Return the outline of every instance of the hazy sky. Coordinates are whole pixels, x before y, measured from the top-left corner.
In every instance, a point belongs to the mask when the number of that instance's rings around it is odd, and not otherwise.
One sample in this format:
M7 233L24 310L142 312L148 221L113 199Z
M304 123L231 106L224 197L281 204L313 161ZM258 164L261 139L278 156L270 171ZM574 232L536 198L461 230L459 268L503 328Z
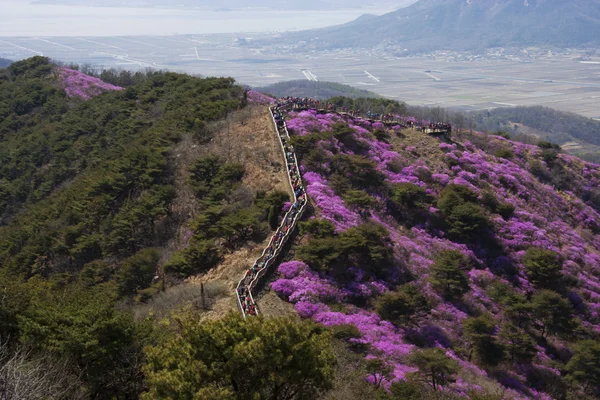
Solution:
M357 10L319 11L253 11L211 12L195 10L140 8L126 8L43 5L32 5L22 1L10 0L0 0L0 36L105 36L128 35L162 35L196 33L217 33L251 31L261 31L315 28L347 22L361 15L364 11ZM374 11L379 14L390 10Z

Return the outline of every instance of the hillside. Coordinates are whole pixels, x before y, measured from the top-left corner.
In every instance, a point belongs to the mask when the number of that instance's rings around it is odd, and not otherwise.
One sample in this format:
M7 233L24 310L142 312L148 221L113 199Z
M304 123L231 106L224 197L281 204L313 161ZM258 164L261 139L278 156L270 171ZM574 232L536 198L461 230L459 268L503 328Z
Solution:
M585 378L576 371L587 345L595 353L600 337L600 214L599 191L600 167L555 151L476 133L459 135L462 144L448 143L418 132L333 114L318 114L312 110L290 113L287 123L300 156L306 188L316 207L315 217L300 227L305 237L295 251L295 259L278 266L280 277L270 288L294 305L298 315L338 329L351 347L359 347L371 364L371 383L392 388L392 394L410 390L428 391L411 379L416 374L432 384L421 369L429 362L443 363L454 376L443 384L458 396L476 393L494 398L529 398L538 399L565 398L579 391Z
M320 48L344 47L370 47L382 44L398 44L412 52L449 49L458 50L479 50L491 47L555 46L560 47L584 47L597 45L600 31L600 2L596 0L577 0L566 2L559 0L481 0L475 1L453 0L421 0L407 7L381 16L362 17L348 24L315 30L289 34L284 38L288 42L301 40L310 41L309 46Z
M145 387L141 370L144 360L143 346L157 342L154 331L161 320L180 308L202 306L198 312L220 316L236 304L230 288L257 254L270 230L268 215L276 217L289 196L280 164L275 162L280 154L264 104L252 104L265 96L247 94L229 78L199 78L171 73L147 73L142 81L123 89L73 70L51 64L46 58L36 57L15 63L0 72L0 285L3 293L0 305L0 380L8 383L7 398L40 399L137 398ZM195 282L183 284L184 279L210 270L212 274L203 296ZM27 377L26 385L13 376Z
M9 399L206 399L217 400L284 399L475 400L600 398L600 166L565 154L547 143L534 146L465 130L453 133L453 141L414 129L315 110L282 110L291 137L277 133L268 107L281 103L257 91L247 91L228 78L201 78L162 72L113 76L112 84L36 56L0 70L0 396ZM276 263L269 283L255 293L261 316L242 319L235 300L249 296L237 283L256 272L254 261L267 252L296 205L289 201L308 193L307 213ZM388 114L406 113L407 105L384 99L354 99L339 97L332 100L338 107ZM296 156L300 159L300 169L288 161Z
M305 80L294 80L290 81L280 82L262 87L256 88L257 91L269 93L279 98L291 96L294 97L310 97L316 99L322 100L340 96L355 98L375 98L382 97L375 93L350 86L333 82L313 82Z
M506 131L516 138L520 134L528 134L537 136L541 139L550 141L565 147L569 153L593 162L600 162L600 122L592 119L583 117L576 114L558 111L550 108L537 106L531 107L499 108L484 112L475 113L473 117L476 128L483 131Z

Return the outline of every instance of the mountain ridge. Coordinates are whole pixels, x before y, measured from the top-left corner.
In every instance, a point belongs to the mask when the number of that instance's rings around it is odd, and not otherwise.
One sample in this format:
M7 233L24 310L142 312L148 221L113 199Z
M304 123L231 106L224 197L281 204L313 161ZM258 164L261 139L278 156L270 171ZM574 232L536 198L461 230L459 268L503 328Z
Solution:
M394 43L416 52L446 49L459 50L474 50L492 47L547 45L561 47L580 47L597 45L600 41L600 0L576 0L568 2L557 0L505 0L500 2L492 0L467 1L463 0L421 0L409 6L374 18L360 18L342 25L286 35L286 40L307 40L313 46L320 48L355 47L370 47L385 43Z

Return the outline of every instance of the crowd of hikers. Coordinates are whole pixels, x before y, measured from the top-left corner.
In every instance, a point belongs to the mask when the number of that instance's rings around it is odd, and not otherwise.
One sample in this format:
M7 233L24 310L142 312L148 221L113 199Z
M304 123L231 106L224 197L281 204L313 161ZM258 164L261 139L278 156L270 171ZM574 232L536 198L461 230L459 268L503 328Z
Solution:
M307 195L302 182L295 152L293 147L289 142L290 138L286 126L283 111L299 111L309 109L314 109L324 112L330 112L349 115L356 118L361 118L416 129L423 132L430 133L440 132L448 135L453 130L450 123L443 122L431 123L427 121L418 122L413 118L405 118L391 114L381 114L369 112L364 113L359 110L352 110L347 107L340 107L328 102L308 98L284 97L269 108L277 128L279 138L284 152L289 180L294 193L294 202L283 218L281 223L270 241L268 246L252 267L248 269L237 287L238 304L245 317L257 315L258 311L251 292L258 281L277 257L301 215L307 200Z
M452 127L450 123L446 122L440 122L418 121L413 118L407 118L389 113L379 113L352 109L346 106L338 106L330 102L312 99L306 97L302 98L296 97L286 97L280 100L280 104L285 104L291 106L293 110L298 111L308 109L315 109L319 111L349 115L355 118L363 118L374 122L377 121L387 124L394 124L404 128L411 128L428 133L451 133Z
M424 124L418 127L419 130L425 132L433 132L444 131L451 132L452 128L450 123L443 122L440 122L436 123Z
M307 200L305 188L302 182L294 149L289 142L289 136L286 127L282 109L291 107L293 103L288 101L283 101L271 107L271 113L276 124L280 141L285 155L286 163L286 168L291 186L294 193L294 201L285 215L277 230L270 240L269 245L251 268L247 270L244 277L240 282L237 288L237 294L241 310L245 316L248 315L252 316L257 315L257 308L252 296L251 291L260 277L260 273L268 268L277 257L300 217Z

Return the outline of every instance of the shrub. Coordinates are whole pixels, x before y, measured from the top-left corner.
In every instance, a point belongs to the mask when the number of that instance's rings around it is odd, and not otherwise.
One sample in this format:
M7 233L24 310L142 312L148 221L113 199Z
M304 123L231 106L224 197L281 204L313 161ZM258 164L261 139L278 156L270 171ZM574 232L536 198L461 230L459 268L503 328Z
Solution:
M374 198L369 195L364 191L360 190L349 190L342 196L345 203L349 208L355 210L359 212L364 212L371 208L375 206L376 202Z
M110 268L106 262L102 260L95 260L85 265L81 271L79 275L79 280L87 286L93 286L98 284L103 283L108 281L112 275L114 271Z
M346 146L350 150L357 154L368 150L369 146L366 142L358 139L355 133L354 129L350 128L348 124L343 123L339 122L341 123L336 123L333 127L333 136Z
M319 133L313 133L309 135L304 136L294 135L291 138L290 144L294 147L295 152L300 159L302 159L310 152L315 148L316 143L322 140L328 140L333 136L332 132L323 132Z
M552 143L548 141L539 141L537 144L538 147L542 149L551 149L554 147Z
M575 353L566 366L567 371L571 379L587 386L589 385L596 386L600 385L600 342L592 340L585 340L576 344L575 348Z
M537 247L529 247L523 257L522 261L529 279L536 287L549 289L561 286L562 270L562 264L560 256L553 251Z
M501 148L497 150L494 155L499 158L510 159L514 158L514 151L510 148Z
M416 286L412 284L408 284L403 286L400 290L387 292L382 295L378 298L375 306L375 310L381 318L397 324L401 324L409 321L418 314L426 312L429 308L428 302L425 296L420 292Z
M495 213L500 205L500 203L493 192L489 190L484 190L481 195L481 203L486 207L492 212Z
M540 161L536 160L531 163L531 173L536 177L543 183L547 183L551 181L551 176L549 171L547 167L543 165Z
M199 158L190 168L190 182L198 197L202 198L206 196L215 200L224 198L242 178L244 174L244 167L240 164L233 164L227 163L218 156L209 155Z
M298 257L315 269L326 270L339 270L343 275L346 271L349 265L355 265L370 274L377 276L384 276L393 259L393 251L387 230L380 225L373 223L366 223L350 229L336 236L330 236L319 238L312 238L304 245L298 247ZM314 227L309 225L310 230Z
M558 293L548 290L542 290L534 295L532 299L533 313L540 328L543 339L549 334L553 334L561 336L568 336L573 332L577 325L576 321L572 316L573 309L570 303L565 299L561 297Z
M148 288L141 290L140 289L137 293L136 299L135 297L136 302L146 302L156 295L161 292L163 286L161 281L160 283L155 284Z
M501 215L505 220L508 219L513 216L515 210L515 206L509 203L501 203L498 207L497 211L499 215Z
M317 218L306 221L301 221L299 225L300 233L302 235L308 234L312 237L317 238L321 238L333 236L335 232L335 225L330 221L323 219L315 219Z
M469 343L470 350L469 355L470 360L474 351L478 358L483 364L492 365L496 365L503 359L503 349L496 341L495 334L496 328L496 324L493 318L489 314L485 314L478 317L469 317L463 321L463 331L466 339Z
M471 268L471 263L470 259L458 251L452 250L448 250L440 253L436 258L433 265L430 267L431 273L431 284L444 296L451 299L460 297L469 290L469 282L465 271Z
M445 220L448 225L448 233L452 236L458 239L463 240L470 238L476 235L481 234L491 225L482 207L473 203L463 203L453 208L451 212L447 215Z
M280 398L282 393L296 394L288 399L318 398L322 391L329 389L333 386L335 358L331 346L331 337L328 331L309 321L297 322L288 318L276 318L266 319L259 317L243 320L238 313L231 313L216 321L203 321L191 314L178 317L177 331L173 330L159 344L146 349L148 360L143 368L148 390L141 398L147 400L161 398L238 399Z
M257 238L262 237L265 232L266 225L262 222L264 215L262 211L254 207L250 208L243 208L236 211L221 218L216 224L215 228L219 233L219 235L225 238L229 246L234 248L252 238Z
M385 183L385 175L377 170L375 163L368 158L363 156L353 155L336 155L332 162L332 172L345 176L353 187L357 189L379 191Z
M432 349L426 349L413 353L410 357L410 361L419 368L418 374L422 376L426 382L432 386L433 390L436 390L447 383L452 381L452 375L458 371L459 367L458 362L445 354L445 351L439 348L434 348Z
M531 362L532 359L536 356L537 352L534 340L522 329L508 322L507 324L503 325L498 334L504 345L507 354L512 362L525 363Z
M390 134L386 131L382 129L376 129L373 133L377 140L382 141L380 142L388 143L389 139L391 138Z
M155 275L159 258L159 253L157 249L149 248L138 251L135 255L124 260L120 271L117 278L118 287L120 295L130 295L134 294L139 290L147 288L151 284L152 280Z
M400 211L415 209L423 209L431 202L430 197L425 188L411 183L403 183L399 184L395 184L391 186L390 200L398 207Z
M272 230L276 230L278 226L279 222L279 216L280 210L276 207L278 206L272 205L269 209L268 217L267 217L270 229Z
M452 212L454 208L466 202L471 203L478 203L478 195L466 186L451 184L445 187L441 192L437 202L437 206L443 214L448 215Z
M358 328L353 324L341 324L339 325L334 325L332 328L333 334L335 338L344 340L360 338L362 337L362 335Z
M556 150L552 149L547 149L542 152L542 154L543 160L549 165L550 165L558 158L558 154Z
M221 259L221 254L219 250L215 245L213 240L194 240L187 249L175 254L169 262L163 266L164 272L174 275L182 279L198 273L204 272L217 265Z

